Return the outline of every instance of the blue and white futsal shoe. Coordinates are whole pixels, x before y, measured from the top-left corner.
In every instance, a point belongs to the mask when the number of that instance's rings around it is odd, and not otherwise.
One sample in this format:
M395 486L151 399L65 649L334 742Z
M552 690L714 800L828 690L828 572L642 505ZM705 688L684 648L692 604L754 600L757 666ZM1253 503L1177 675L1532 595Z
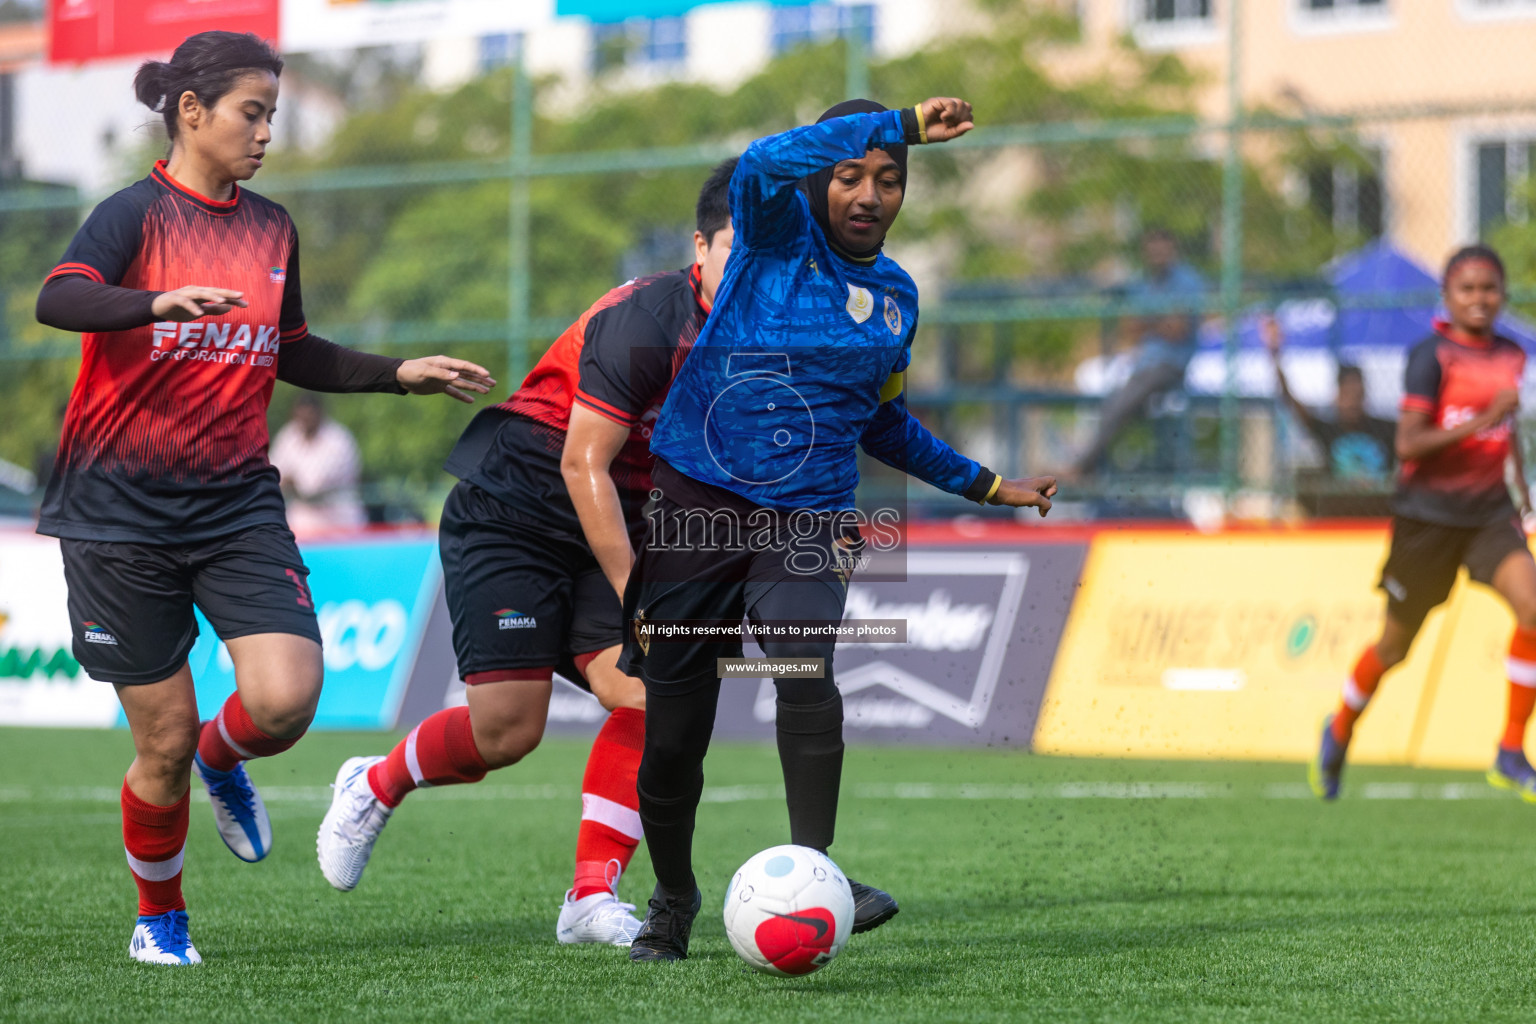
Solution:
M272 840L270 820L260 795L250 780L243 764L226 773L206 767L198 753L193 760L193 770L206 787L221 837L234 855L246 862L261 861L270 850Z
M352 757L343 763L334 782L332 803L322 821L317 838L317 855L323 875L332 886L341 891L350 891L358 885L370 858L374 844L393 811L376 797L368 781L368 771L374 765L386 759L381 756Z
M1309 764L1308 781L1313 794L1324 800L1332 801L1338 797L1348 744L1338 742L1332 734L1331 725L1333 719L1331 715L1324 719L1317 755Z
M159 915L147 915L138 917L129 947L130 957L142 962L169 965L194 965L203 961L189 939L188 916L184 910L176 910Z

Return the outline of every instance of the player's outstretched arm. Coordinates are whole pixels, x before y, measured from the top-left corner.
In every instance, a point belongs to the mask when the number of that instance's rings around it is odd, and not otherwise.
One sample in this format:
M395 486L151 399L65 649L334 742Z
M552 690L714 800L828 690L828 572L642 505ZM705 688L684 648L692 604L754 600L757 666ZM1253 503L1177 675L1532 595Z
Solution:
M1260 321L1260 333L1264 344L1271 356L1278 389L1285 403L1310 430L1316 424L1316 418L1308 407L1295 398L1281 364L1281 353L1284 343L1284 337L1278 322L1273 315L1265 315Z
M893 374L882 391L880 404L860 438L860 445L869 454L884 463L942 490L982 503L994 494L1000 479L996 474L958 452L945 442L937 438L907 409L901 388L904 374Z
M222 288L191 286L160 293L123 287L72 274L49 278L40 291L35 313L39 322L59 329L82 333L126 330L165 320L185 322L208 316L220 315L247 304L241 292Z
M623 508L610 471L611 465L630 435L630 427L593 412L578 402L572 405L561 465L562 475L589 545L604 575L622 599L634 558L625 524Z
M280 344L276 376L284 382L309 390L331 393L379 392L401 394L430 394L445 393L461 401L473 402L472 393L486 394L495 383L486 370L478 365L444 356L407 360L353 350L313 334L306 333Z

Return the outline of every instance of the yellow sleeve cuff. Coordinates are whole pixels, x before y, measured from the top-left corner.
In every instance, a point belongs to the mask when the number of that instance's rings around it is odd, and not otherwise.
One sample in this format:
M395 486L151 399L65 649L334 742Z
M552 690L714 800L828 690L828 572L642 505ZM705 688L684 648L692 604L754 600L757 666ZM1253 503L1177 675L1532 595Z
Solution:
M926 125L921 103L914 108L918 125L919 139L920 143L926 144L928 140L926 132Z
M988 492L981 503L986 504L990 502L997 492L1003 479L1000 474L997 474Z
M890 375L879 391L879 403L889 402L899 396L904 389L904 372L898 372Z

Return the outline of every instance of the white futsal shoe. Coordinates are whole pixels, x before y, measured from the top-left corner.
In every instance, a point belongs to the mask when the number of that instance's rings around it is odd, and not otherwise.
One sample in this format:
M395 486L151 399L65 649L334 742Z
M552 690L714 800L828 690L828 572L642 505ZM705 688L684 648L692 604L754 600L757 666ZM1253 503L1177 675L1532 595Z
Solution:
M620 902L613 892L599 892L577 900L571 899L575 890L568 890L557 921L557 939L562 944L605 944L623 947L630 947L643 922L632 915L636 905Z
M245 862L258 862L267 856L272 844L271 824L263 800L251 781L242 762L227 772L209 768L196 753L193 760L192 770L204 784L209 796L218 830L226 845L235 856Z
M352 757L344 762L336 777L332 802L320 826L317 841L318 861L324 877L332 886L341 891L350 891L358 885L369 860L374 844L393 811L374 795L367 778L368 769L386 759L382 756Z

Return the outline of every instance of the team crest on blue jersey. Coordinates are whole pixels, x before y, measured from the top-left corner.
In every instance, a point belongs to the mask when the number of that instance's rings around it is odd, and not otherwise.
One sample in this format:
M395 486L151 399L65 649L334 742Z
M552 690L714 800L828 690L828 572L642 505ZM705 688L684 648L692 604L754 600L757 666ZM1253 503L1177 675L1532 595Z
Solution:
M283 267L269 267L269 280L273 283L284 283L286 278L286 271Z
M899 306L891 295L886 295L884 302L884 321L889 330L895 335L900 336L902 331L903 321L902 313Z
M861 324L868 320L873 312L873 297L869 290L855 285L848 284L849 298L846 305L847 312L855 322Z

